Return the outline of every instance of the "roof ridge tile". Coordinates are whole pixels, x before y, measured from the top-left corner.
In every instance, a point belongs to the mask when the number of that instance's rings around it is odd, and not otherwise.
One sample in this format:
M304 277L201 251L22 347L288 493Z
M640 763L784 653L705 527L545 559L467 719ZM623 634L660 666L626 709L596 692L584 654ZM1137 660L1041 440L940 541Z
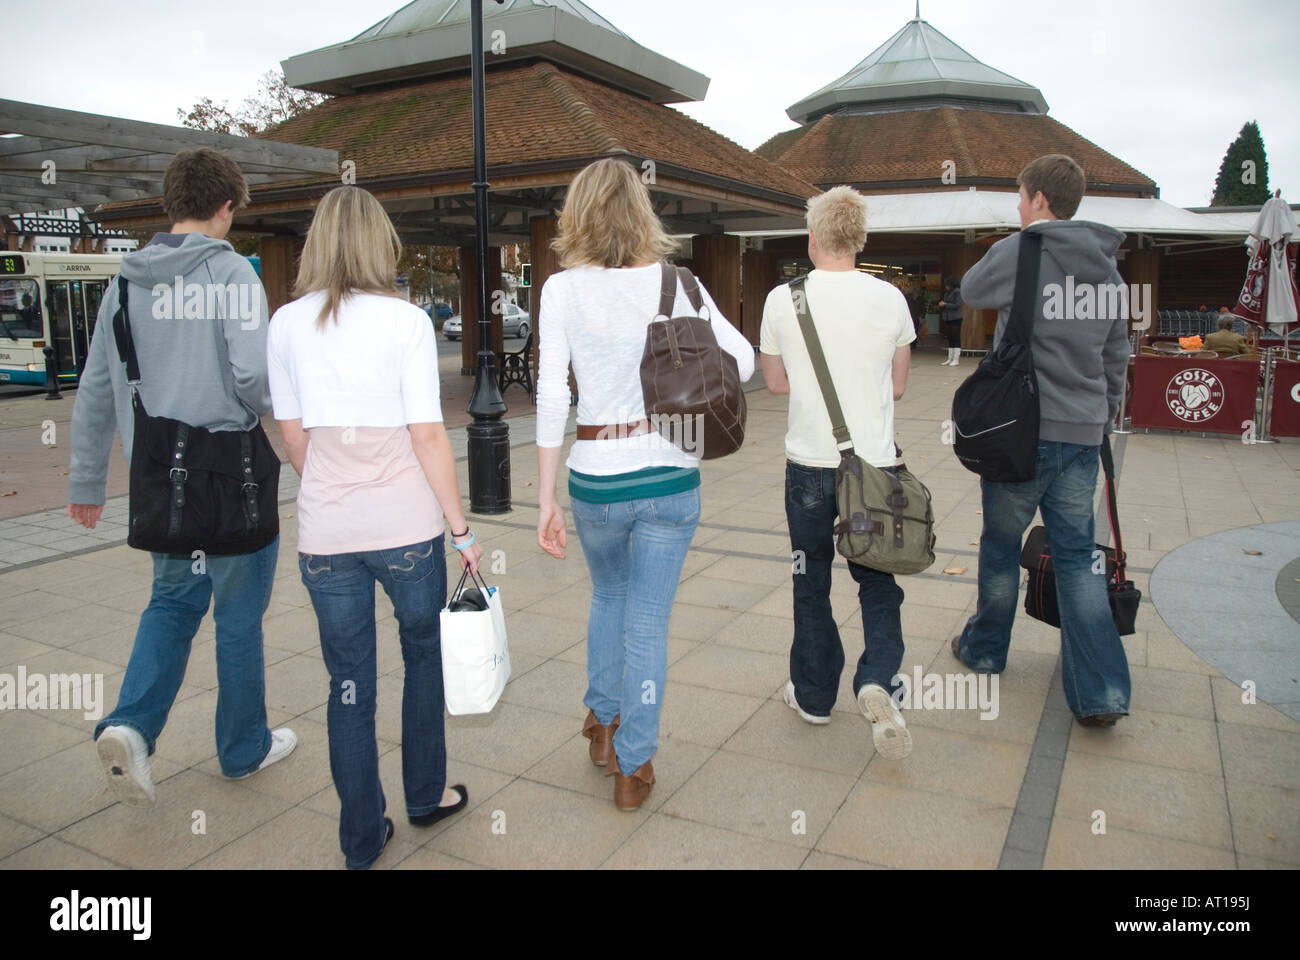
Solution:
M624 148L610 132L591 108L572 87L564 73L549 63L537 63L533 68L544 86L559 105L568 112L580 129L589 134L598 153L624 152Z

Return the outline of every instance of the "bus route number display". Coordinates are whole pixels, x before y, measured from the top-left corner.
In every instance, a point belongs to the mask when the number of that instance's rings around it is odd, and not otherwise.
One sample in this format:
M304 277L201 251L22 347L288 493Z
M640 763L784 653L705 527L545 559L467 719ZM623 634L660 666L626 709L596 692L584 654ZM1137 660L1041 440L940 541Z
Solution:
M0 275L21 274L25 272L25 266L23 258L21 256L5 254L7 255L0 255Z

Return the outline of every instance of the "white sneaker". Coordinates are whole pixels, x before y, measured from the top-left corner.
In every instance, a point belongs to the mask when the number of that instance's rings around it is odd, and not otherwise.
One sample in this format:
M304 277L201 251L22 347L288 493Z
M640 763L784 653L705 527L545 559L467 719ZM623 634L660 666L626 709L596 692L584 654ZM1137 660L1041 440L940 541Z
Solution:
M148 806L156 801L156 791L152 778L147 746L142 735L133 728L123 725L108 726L96 741L97 751L106 776L110 793L124 803L134 806Z
M831 716L818 716L807 713L800 707L795 696L795 688L792 680L788 680L783 695L785 703L799 715L805 722L816 725L823 725L830 724Z
M288 756L296 747L298 740L296 735L290 728L280 728L272 732L272 745L267 755L256 770L239 777L229 777L226 779L241 780L263 770Z
M890 760L902 760L910 754L912 746L910 734L901 713L886 690L878 684L867 684L862 687L857 698L860 709L871 723L873 742L878 753Z

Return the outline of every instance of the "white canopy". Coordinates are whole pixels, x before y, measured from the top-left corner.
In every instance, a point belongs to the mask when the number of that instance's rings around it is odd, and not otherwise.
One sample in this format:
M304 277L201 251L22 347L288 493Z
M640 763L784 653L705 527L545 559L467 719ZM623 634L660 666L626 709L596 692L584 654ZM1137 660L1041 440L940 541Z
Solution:
M1017 193L971 188L967 190L868 195L868 229L870 233L932 233L971 230L991 232L1020 229ZM1198 214L1158 199L1117 197L1085 197L1074 219L1103 223L1127 234L1138 233L1150 235L1242 239L1249 233L1257 215L1252 213L1216 214ZM755 232L747 235L777 235L773 232Z

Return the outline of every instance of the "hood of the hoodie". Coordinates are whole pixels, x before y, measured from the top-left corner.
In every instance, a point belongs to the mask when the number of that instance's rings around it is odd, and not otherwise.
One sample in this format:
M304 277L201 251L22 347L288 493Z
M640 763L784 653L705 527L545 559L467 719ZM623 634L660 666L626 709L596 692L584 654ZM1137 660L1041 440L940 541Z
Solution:
M173 284L178 276L185 277L205 261L223 251L233 251L231 244L199 233L175 234L158 233L154 236L147 245L126 256L121 263L121 274L133 283L150 288L157 284Z
M1073 276L1079 283L1101 283L1109 281L1115 269L1115 253L1126 237L1123 233L1111 227L1096 222L1051 220L1035 223L1025 228L1023 232L1036 232L1042 235L1042 250L1045 257L1050 257L1061 274Z

